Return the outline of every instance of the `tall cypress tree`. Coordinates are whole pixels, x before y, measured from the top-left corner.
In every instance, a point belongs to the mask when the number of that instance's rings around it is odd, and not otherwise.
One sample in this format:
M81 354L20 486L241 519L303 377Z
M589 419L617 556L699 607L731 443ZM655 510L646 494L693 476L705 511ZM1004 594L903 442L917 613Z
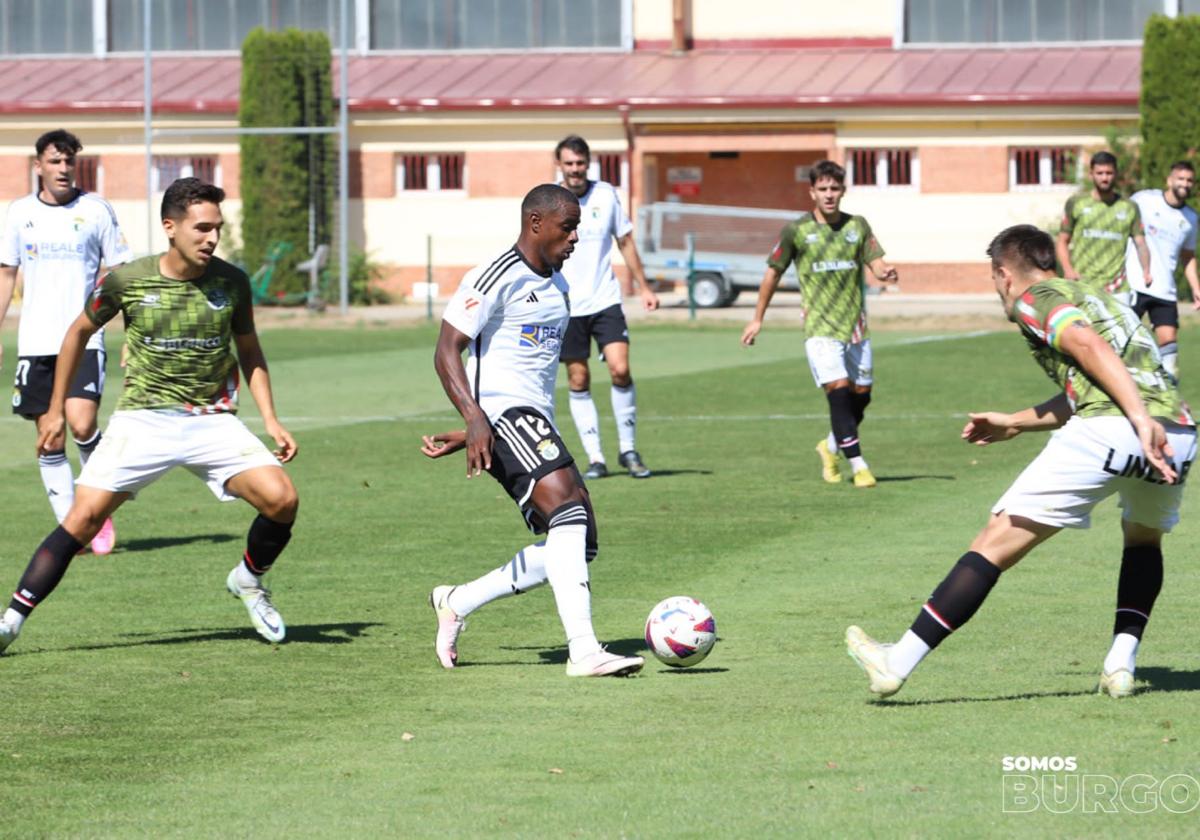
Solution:
M293 269L296 263L305 259L316 245L331 243L334 223L333 188L336 162L331 135L242 135L240 142L243 253L247 269L252 271L262 264L271 248L280 242L289 242L293 249L282 259L273 277L271 292L289 294L307 289L307 279ZM243 43L239 122L242 127L311 127L332 125L331 48L327 34L292 29L272 33L259 28L251 32Z
M1156 15L1150 18L1145 29L1142 54L1142 77L1140 107L1143 140L1141 158L1143 186L1162 188L1172 163L1185 158L1197 163L1197 146L1200 142L1200 99L1196 96L1197 81L1200 77L1200 15L1175 18Z

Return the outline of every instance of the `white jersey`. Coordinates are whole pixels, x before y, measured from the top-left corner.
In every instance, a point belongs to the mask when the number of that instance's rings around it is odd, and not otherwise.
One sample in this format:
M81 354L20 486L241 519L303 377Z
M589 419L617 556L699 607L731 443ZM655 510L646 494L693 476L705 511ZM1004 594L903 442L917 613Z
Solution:
M32 193L10 204L0 246L0 264L20 267L23 277L23 294L18 340L18 356L53 356L58 354L66 331L81 313L93 289L102 263L111 268L129 261L133 255L120 230L113 210L105 200L95 195L81 191L69 204L50 205ZM103 331L98 331L86 344L89 349L103 348Z
M1145 232L1145 240L1150 253L1152 282L1147 288L1136 249L1131 240L1126 246L1126 271L1132 291L1172 302L1177 300L1175 274L1181 250L1196 251L1198 219L1196 212L1190 207L1175 208L1168 204L1161 189L1147 189L1135 193L1131 198L1138 206Z
M563 265L562 273L569 284L573 317L589 315L621 303L622 295L620 285L613 272L611 254L614 237L621 238L632 231L633 225L622 209L617 191L607 182L590 182L588 190L579 200L581 211L581 220L577 229L578 241L571 256Z
M554 395L561 343L570 315L567 283L558 271L542 276L529 266L514 246L492 262L469 270L447 306L443 320L471 339L466 372L478 404L493 424L508 408L527 406L536 409L554 423Z

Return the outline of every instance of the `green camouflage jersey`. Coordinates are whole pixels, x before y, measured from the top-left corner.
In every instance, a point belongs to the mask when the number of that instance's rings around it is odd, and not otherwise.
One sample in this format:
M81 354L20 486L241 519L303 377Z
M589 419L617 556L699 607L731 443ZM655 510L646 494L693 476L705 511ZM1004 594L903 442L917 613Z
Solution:
M812 213L806 213L783 228L778 243L767 260L768 265L782 274L794 260L805 307L805 338L828 337L850 343L858 343L868 337L864 297L863 266L884 254L865 218L842 213L837 223L832 225L819 222Z
M163 277L159 270L160 255L153 255L129 263L112 271L98 283L84 311L93 324L102 325L120 313L124 316L129 357L123 392L116 406L118 410L149 409L181 409L195 414L237 411L239 374L236 357L231 346L231 334L243 335L254 331L249 280L242 270L214 256L201 279L184 281Z
M1089 193L1072 196L1066 203L1061 229L1071 235L1069 248L1072 263L1079 277L1091 287L1115 294L1127 294L1129 290L1125 269L1127 241L1132 237L1144 235L1138 206L1130 200L1116 196L1111 204L1099 200Z
M1047 374L1066 394L1077 417L1123 416L1121 409L1102 388L1077 367L1075 360L1062 350L1061 341L1066 330L1079 323L1088 325L1104 339L1122 359L1151 415L1157 418L1185 425L1196 425L1176 386L1165 372L1154 337L1132 310L1105 292L1091 289L1080 283L1059 278L1036 282L1017 301L1013 315L1036 360Z

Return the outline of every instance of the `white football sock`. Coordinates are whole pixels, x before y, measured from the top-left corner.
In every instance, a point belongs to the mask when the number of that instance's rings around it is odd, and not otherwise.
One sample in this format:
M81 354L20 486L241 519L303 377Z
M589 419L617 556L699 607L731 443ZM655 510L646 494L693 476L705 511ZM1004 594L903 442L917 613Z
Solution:
M529 591L545 583L547 579L545 565L545 542L525 547L504 565L468 583L455 587L446 600L447 605L458 617L463 617L492 601Z
M605 463L601 447L598 412L589 391L569 391L569 408L589 463Z
M1177 342L1170 342L1159 347L1163 366L1166 371L1171 377L1177 381L1179 377L1178 356L1178 347Z
M1126 670L1133 674L1135 667L1135 659L1140 640L1131 634L1119 633L1114 636L1112 645L1104 661L1103 668L1105 673L1112 673L1118 670Z
M912 631L908 630L901 639L888 650L887 659L887 667L893 674L903 679L907 678L923 658L930 652L931 648Z
M611 389L611 400L614 416L617 426L619 445L619 452L623 453L636 449L636 428L637 416L635 387L632 383L624 388L613 385Z
M16 630L19 631L26 617L12 608L8 608L0 619L0 623L8 624Z
M836 455L840 452L836 437L831 430L827 438L827 445L828 451Z
M73 472L65 454L61 452L38 456L41 477L50 503L57 520L61 524L69 511L74 500Z
M860 456L850 457L849 459L851 470L854 472L864 469L868 469L868 465L864 458Z
M553 590L558 611L567 638L570 658L577 662L601 649L592 625L589 577L585 556L587 525L582 523L556 525L552 523L545 542L545 566L548 580ZM579 504L578 511L586 518L583 506ZM567 514L575 514L573 507Z
M86 465L90 457L98 445L102 436L101 431L97 429L93 436L87 440L83 441L76 439L75 442L78 449L81 464L81 468Z

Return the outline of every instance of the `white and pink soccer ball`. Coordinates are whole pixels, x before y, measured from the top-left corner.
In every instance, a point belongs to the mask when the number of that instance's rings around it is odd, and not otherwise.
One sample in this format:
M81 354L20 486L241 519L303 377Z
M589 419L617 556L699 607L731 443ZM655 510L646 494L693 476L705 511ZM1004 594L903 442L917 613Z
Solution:
M702 661L710 652L716 640L715 621L711 612L704 604L693 598L685 596L673 596L662 601L652 609L645 625L645 640L650 650L660 662L672 667L690 667Z

